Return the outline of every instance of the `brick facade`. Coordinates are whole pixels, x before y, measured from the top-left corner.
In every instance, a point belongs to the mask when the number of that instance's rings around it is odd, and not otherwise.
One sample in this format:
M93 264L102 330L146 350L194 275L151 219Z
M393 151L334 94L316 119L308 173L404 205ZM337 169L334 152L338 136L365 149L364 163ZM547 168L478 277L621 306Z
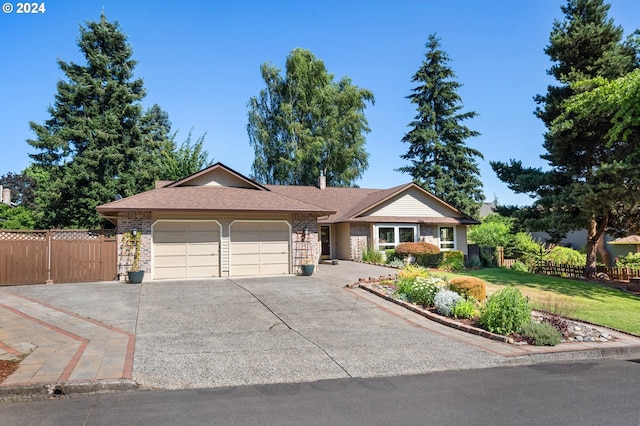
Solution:
M350 227L350 235L351 257L352 260L362 260L362 256L364 249L368 246L371 241L370 229L371 229L370 225L366 224L358 224L352 223Z
M293 273L297 274L301 273L301 265L306 261L310 261L317 266L319 260L321 247L318 235L318 226L316 216L311 214L293 214L292 221L292 259ZM305 234L305 228L309 231Z
M117 240L118 248L118 275L121 282L126 278L127 272L130 268L133 260L131 256L127 255L127 251L123 243L123 234L128 231L136 230L142 233L141 244L140 269L147 273L151 273L151 245L152 241L151 230L152 221L151 216L151 212L145 211L140 212L120 212L118 216Z

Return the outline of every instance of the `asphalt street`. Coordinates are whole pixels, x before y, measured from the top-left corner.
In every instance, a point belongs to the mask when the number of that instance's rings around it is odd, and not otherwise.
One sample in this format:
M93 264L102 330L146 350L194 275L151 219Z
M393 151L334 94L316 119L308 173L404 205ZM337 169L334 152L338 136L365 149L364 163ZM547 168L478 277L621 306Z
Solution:
M6 402L0 404L0 425L102 425L125 424L148 425L202 424L219 425L420 425L443 424L466 425L570 425L583 426L598 425L637 426L640 422L640 365L630 361L603 361L496 368L377 378L354 378L292 384L277 384L174 391L143 391L26 402Z

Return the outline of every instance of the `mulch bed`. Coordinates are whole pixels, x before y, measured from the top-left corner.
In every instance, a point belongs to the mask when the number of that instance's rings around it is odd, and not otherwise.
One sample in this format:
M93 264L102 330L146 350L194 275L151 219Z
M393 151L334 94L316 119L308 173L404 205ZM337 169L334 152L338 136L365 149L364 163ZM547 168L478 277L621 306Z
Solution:
M19 365L19 361L0 360L0 383L1 383L9 376L18 369Z

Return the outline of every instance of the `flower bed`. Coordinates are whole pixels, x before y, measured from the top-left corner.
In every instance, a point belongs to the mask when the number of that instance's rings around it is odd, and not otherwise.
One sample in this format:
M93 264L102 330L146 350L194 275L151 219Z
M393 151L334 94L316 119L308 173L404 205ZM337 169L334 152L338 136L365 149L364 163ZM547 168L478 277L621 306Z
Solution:
M450 327L469 333L501 342L520 345L534 343L531 338L515 332L504 335L493 333L479 327L476 320L458 319L438 314L435 308L426 308L399 297L395 283L381 278L380 280L362 280L356 285L367 291L412 311L424 317ZM562 338L561 343L582 342L607 342L615 340L611 335L599 329L545 312L531 311L532 322L549 322L561 332Z

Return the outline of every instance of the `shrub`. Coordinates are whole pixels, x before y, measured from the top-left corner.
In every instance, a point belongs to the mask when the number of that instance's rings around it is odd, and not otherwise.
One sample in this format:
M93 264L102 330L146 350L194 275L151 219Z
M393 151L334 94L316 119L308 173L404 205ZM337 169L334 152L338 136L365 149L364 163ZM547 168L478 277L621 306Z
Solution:
M544 260L560 264L579 265L584 266L586 262L586 254L581 253L578 251L570 248L559 246L554 246L549 252L544 255Z
M453 310L456 304L463 300L462 296L455 292L450 290L441 290L436 294L434 298L433 303L438 313L445 316L452 316Z
M386 249L385 252L386 262L389 263L393 262L395 260L401 260L402 262L402 258L395 253L397 252L393 249Z
M454 318L470 319L476 317L478 312L476 308L476 301L472 298L464 299L455 304L452 313Z
M390 266L394 267L401 268L405 266L405 264L402 260L395 258L397 259L393 259L390 263L388 260L387 264Z
M511 265L510 269L521 272L529 272L529 267L524 263L520 261L516 261Z
M482 301L486 299L486 283L481 279L474 277L459 277L452 279L449 283L449 288L452 290L465 297L471 297L477 300Z
M440 252L440 249L435 245L425 242L405 242L397 245L395 250L396 254L403 257L411 255L417 258L419 255L426 254L435 254Z
M482 266L482 262L478 256L478 258L474 257L475 258L470 258L467 263L467 268L472 270L476 270L481 268Z
M397 281L396 282L396 292L401 295L404 295L408 297L410 293L410 290L416 279L416 277L398 277Z
M443 257L443 253L434 253L430 254L421 254L416 257L416 262L417 264L426 268L436 268L442 263Z
M537 346L554 346L560 343L562 340L561 334L554 326L547 322L530 322L523 325L520 330L520 334L529 342Z
M517 258L525 263L530 262L535 259L535 256L539 255L541 245L533 239L529 233L519 232L518 233L511 235L508 242L504 248L504 256L508 258Z
M531 308L527 300L516 287L508 286L498 291L489 297L480 311L480 315L478 323L483 328L491 332L504 335L510 334L518 330L525 324L531 320Z
M422 267L415 265L408 264L401 269L398 274L398 278L408 278L425 277L429 277L430 275L428 270Z
M634 253L629 252L627 255L616 259L616 267L625 267L629 268L640 269L640 252Z
M382 257L382 253L378 250L374 248L365 248L367 249L363 250L362 256L362 260L365 262L374 263L382 263L383 259Z
M435 296L447 283L441 278L434 277L430 278L421 277L417 277L411 286L409 292L409 298L411 302L426 307L433 306Z
M454 250L449 251L442 252L442 259L438 266L438 268L443 270L455 272L464 270L464 254L460 251Z

